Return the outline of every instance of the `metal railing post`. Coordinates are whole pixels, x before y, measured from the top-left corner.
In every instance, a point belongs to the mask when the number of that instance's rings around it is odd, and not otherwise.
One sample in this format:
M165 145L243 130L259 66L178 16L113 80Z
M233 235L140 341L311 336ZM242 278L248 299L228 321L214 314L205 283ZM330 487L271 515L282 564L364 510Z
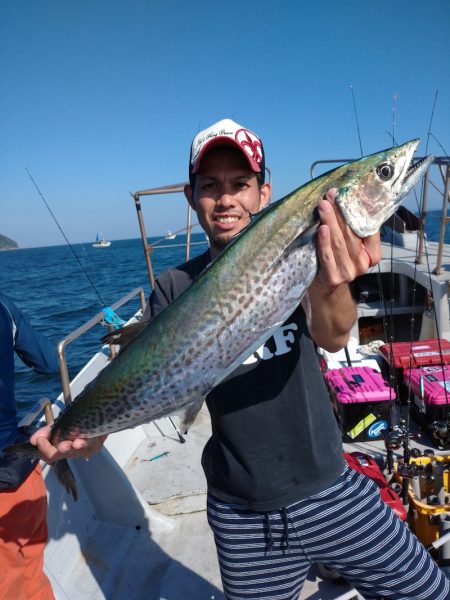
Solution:
M99 323L102 322L105 316L103 312L99 312L95 316L75 330L58 343L57 349L64 402L67 406L72 400L69 377L65 349L69 344ZM111 306L111 309L114 311L125 304L137 295L139 295L142 313L144 311L145 305L145 294L143 288L139 287L134 289ZM110 356L111 360L115 357L115 353L110 343Z

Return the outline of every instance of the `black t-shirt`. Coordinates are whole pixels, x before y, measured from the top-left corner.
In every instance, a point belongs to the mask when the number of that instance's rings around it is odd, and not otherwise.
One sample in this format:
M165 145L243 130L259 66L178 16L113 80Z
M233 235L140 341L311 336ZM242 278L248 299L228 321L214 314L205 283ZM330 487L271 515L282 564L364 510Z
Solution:
M314 344L309 334L303 309L299 307L268 341L213 390L206 399L212 422L212 435L203 452L202 463L210 491L223 500L244 505L255 511L269 511L286 506L323 490L334 482L344 469L341 435L335 419L319 366ZM151 313L153 317L186 289L207 265L210 255L206 253L159 276L150 299Z

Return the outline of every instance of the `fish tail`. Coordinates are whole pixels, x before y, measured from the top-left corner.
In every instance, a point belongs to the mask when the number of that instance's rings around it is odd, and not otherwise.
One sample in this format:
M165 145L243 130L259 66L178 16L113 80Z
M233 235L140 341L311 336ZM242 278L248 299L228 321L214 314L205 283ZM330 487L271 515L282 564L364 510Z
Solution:
M66 459L62 459L55 462L52 466L54 469L57 477L61 484L63 485L67 492L71 494L75 502L78 500L78 492L76 482L72 471Z
M57 477L68 493L70 493L76 502L78 498L78 494L76 482L71 469L66 459L61 459L51 465L54 469ZM20 444L15 444L3 449L4 455L9 456L13 455L34 458L40 458L40 453L36 446L29 443L22 443Z

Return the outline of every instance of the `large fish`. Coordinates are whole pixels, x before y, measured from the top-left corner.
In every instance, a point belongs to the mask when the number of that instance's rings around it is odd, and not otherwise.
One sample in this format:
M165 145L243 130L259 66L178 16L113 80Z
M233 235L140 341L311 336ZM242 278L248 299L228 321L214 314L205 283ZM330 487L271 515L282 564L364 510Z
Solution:
M428 157L412 165L412 157L420 141L415 140L341 166L314 179L256 215L249 226L216 258L191 286L154 319L147 323L131 343L121 351L117 358L94 379L56 419L49 438L54 444L63 439L87 438L131 428L183 409L182 428L186 430L197 414L206 395L269 338L278 326L286 320L298 305L317 272L317 263L314 234L318 226L316 207L329 188L338 188L336 200L348 224L358 236L365 237L375 233L424 173L433 158ZM64 483L75 494L74 481ZM29 444L28 451L37 450Z

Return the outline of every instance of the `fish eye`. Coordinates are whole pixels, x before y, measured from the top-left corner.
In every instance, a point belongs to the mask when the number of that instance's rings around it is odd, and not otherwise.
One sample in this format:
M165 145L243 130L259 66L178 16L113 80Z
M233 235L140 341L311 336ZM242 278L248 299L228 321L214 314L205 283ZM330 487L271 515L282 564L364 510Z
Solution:
M394 167L392 163L388 162L386 162L377 167L376 171L378 175L383 181L387 181L388 180L393 176L394 172Z

